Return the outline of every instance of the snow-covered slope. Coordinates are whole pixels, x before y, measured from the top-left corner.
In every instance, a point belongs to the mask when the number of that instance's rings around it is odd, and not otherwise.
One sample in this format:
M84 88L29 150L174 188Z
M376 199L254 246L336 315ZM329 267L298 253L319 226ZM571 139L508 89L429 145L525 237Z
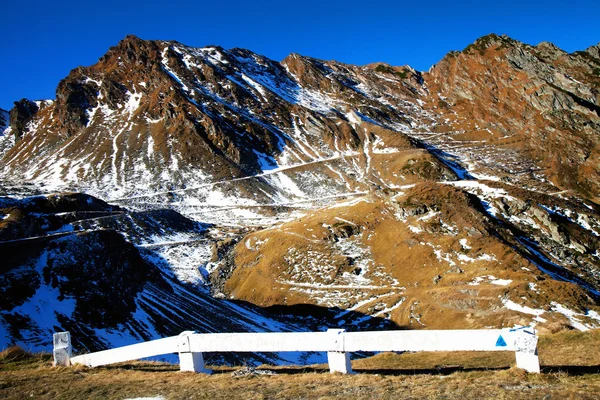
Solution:
M78 194L30 197L22 199L0 198L0 248L3 254L0 320L0 347L16 344L35 350L48 350L48 338L58 329L71 330L76 348L79 352L94 350L179 334L186 329L204 332L291 331L326 328L333 325L336 314L325 309L308 318L298 319L290 317L291 310L273 311L264 310L250 304L215 298L211 295L208 279L213 252L211 248L225 238L216 236L209 226L196 223L170 210L137 213L109 205L90 196ZM314 361L323 361L322 355L299 354L295 355L256 355L254 361L271 362L298 361L298 357L310 358ZM393 326L389 322L373 319L361 322L361 326Z
M198 212L203 217L212 215L211 206L281 204L361 192L373 185L391 186L406 179L396 176L386 176L381 164L395 151L426 157L407 137L391 128L412 126L405 116L407 97L426 94L420 75L412 71L401 78L394 75L388 78L368 67L355 67L334 63L326 64L310 58L292 55L281 64L246 50L224 50L218 47L192 48L173 42L145 42L129 36L92 67L76 70L59 85L57 101L39 111L23 128L22 140L4 158L4 177L8 179L17 174L24 180L42 185L49 190L82 188L105 199L147 207L167 204L187 213ZM451 178L441 166L428 179ZM389 147L384 153L374 145Z

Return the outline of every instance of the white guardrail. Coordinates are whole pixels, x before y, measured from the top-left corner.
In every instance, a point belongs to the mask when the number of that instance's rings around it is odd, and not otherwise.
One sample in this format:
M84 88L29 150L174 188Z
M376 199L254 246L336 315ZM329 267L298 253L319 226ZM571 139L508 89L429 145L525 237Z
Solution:
M256 333L217 333L197 334L190 330L176 336L73 357L69 332L54 333L54 365L68 366L74 364L82 364L93 367L179 352L180 370L207 373L211 372L204 367L203 352L327 352L329 366L331 372L352 373L349 353L361 351L375 352L386 351L515 351L517 367L538 374L540 370L537 348L538 339L535 330L529 327L510 329L466 330L419 330L348 332L342 329L331 329L326 332Z

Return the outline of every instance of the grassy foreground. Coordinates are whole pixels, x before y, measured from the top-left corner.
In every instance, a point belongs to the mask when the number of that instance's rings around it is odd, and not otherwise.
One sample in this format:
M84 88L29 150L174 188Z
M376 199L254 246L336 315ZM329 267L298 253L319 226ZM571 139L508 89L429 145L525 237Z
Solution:
M325 366L312 366L308 368L293 368L271 367L275 375L233 377L231 373L239 368L217 367L211 376L178 372L178 366L160 363L134 362L114 366L91 369L79 366L71 368L52 368L51 356L46 354L30 354L18 348L11 348L0 353L0 399L42 398L53 399L122 399L136 397L160 396L167 399L326 399L337 398L360 399L436 398L453 399L473 398L516 399L600 399L600 330L587 332L564 332L540 338L539 350L543 374L528 374L514 367L514 353L475 353L465 352L397 354L385 353L366 359L353 361L353 367L360 374L354 375L329 374Z

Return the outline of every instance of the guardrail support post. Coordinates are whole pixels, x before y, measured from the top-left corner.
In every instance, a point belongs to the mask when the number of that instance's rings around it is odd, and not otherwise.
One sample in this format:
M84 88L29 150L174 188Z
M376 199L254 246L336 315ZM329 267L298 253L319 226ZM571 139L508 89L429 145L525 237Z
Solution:
M70 360L72 355L72 348L71 343L70 332L60 332L53 334L53 366L70 366L71 364Z
M180 339L178 345L180 365L180 371L192 372L210 374L211 370L205 368L202 352L192 352L190 346L189 335L196 333L193 331L184 331L179 335Z
M515 335L516 361L517 367L525 370L531 373L540 373L540 368L537 345L538 338L534 329L532 328L526 328L517 330Z
M350 357L349 353L344 351L344 337L345 329L328 329L328 333L333 336L333 345L332 350L327 352L328 362L331 374L337 372L344 374L352 374L354 373L351 366Z

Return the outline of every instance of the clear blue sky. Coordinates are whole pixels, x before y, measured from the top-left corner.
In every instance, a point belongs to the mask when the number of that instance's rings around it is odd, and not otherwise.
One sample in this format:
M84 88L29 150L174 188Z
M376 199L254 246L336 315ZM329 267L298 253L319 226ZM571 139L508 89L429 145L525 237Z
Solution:
M585 48L600 41L600 0L493 1L437 0L419 1L319 0L279 1L225 0L195 1L165 0L161 1L107 0L99 2L33 0L29 1L6 1L0 8L0 108L9 109L14 101L24 97L32 99L54 98L57 83L77 66L94 64L108 49L130 33L145 39L176 40L192 46L217 44L226 48L243 47L279 61L292 51L314 57L358 64L382 61L395 65L408 64L420 70L426 70L449 51L462 49L477 38L489 33L505 34L532 45L547 40L570 52Z

